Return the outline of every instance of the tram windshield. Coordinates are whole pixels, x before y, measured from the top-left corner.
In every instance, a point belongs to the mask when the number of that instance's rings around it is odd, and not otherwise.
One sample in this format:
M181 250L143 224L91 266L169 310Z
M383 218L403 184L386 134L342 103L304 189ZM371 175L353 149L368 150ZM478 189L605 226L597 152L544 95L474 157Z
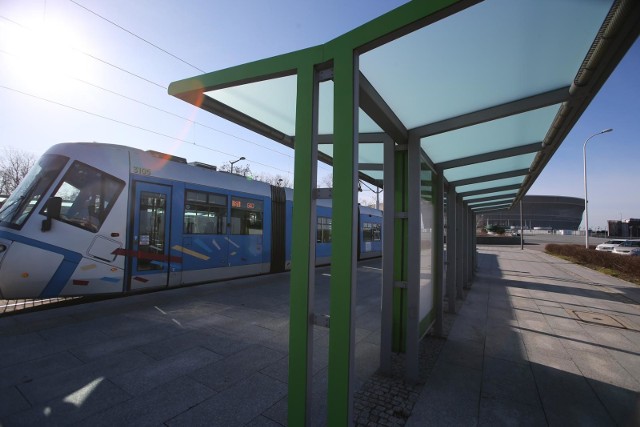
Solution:
M124 187L125 182L106 173L76 160L69 168L53 193L53 197L60 197L62 201L61 211L59 220L92 232L97 232L100 228L117 198Z
M8 226L16 229L20 229L35 207L54 181L69 159L65 156L50 154L44 154L32 168L2 206L0 210L0 225Z

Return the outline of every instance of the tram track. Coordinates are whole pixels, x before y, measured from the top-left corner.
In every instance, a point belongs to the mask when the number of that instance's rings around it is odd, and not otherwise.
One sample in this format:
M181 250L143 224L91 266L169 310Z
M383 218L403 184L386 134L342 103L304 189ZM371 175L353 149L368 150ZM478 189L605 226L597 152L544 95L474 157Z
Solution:
M30 299L4 300L0 299L0 316L20 313L21 312L33 311L43 309L53 308L64 305L79 303L82 301L82 297L65 297L61 298Z

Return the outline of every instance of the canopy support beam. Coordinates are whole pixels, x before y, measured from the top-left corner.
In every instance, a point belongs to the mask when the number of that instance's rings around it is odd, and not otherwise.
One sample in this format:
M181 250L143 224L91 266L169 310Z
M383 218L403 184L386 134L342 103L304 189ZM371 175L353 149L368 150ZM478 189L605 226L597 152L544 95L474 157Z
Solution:
M358 174L357 164L358 158L358 147L359 73L358 56L347 46L337 51L334 60L334 180L332 217L333 234L341 237L334 239L332 250L332 259L330 289L330 305L331 327L329 341L328 414L327 425L336 426L351 425L353 402L355 338L355 299L357 274Z
M480 163L521 155L538 152L541 148L542 144L541 142L537 142L529 144L511 148L476 155L443 162L437 164L437 167L443 170Z
M410 130L411 135L417 135L422 138L494 120L540 108L562 103L569 98L569 87L563 87L558 89L492 107L436 122Z
M517 170L474 177L474 178L463 179L455 181L450 181L449 185L460 186L478 183L501 179L517 177L526 175L530 169L526 168Z
M317 159L318 93L319 89L318 76L312 64L298 71L298 88L296 129L297 141L294 160L294 182L296 190L296 208L293 214L293 226L295 230L308 230L308 232L294 233L293 242L290 296L289 374L288 393L288 425L310 425L310 415L312 391L313 327L315 282L316 200L312 196L316 187L317 177Z

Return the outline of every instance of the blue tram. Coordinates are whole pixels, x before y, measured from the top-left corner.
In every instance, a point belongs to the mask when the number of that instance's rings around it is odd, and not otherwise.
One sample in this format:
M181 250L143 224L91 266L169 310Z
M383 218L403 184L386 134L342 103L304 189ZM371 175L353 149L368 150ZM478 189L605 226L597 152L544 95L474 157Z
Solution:
M109 144L85 143L65 143L54 146L45 153L0 209L0 299L38 298L132 292L207 282L224 279L285 271L290 268L292 232L293 190L246 179L200 163L187 163L185 159L156 152ZM359 258L381 256L381 214L377 209L359 207ZM329 263L331 255L331 205L329 201L318 201L316 261L319 265Z

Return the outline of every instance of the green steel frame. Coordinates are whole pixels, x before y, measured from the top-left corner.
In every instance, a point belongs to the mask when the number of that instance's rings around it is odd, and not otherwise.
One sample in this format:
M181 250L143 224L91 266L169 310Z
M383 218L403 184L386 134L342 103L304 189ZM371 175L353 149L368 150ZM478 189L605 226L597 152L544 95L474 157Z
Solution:
M536 96L408 130L358 68L360 55L476 4L480 0L414 0L326 44L175 82L170 85L169 93L203 109L249 128L265 136L295 149L294 181L296 202L293 224L295 230L310 230L306 233L294 233L291 284L290 348L288 409L289 425L306 425L309 421L312 358L315 237L316 164L319 159L334 163L333 209L334 247L331 277L328 418L328 425L347 425L351 423L355 301L358 163L358 114L361 107L383 131L381 138L385 147L384 185L392 191L385 191L385 204L394 208L385 210L381 365L382 371L391 372L391 351L409 351L407 363L417 369L417 340L434 321L441 324L443 306L439 305L424 319L416 319L409 296L419 280L411 272L410 251L414 249L417 212L412 207L419 198L420 186L409 179L421 157L410 145L427 136L554 103L566 103L544 142L478 155L473 155L430 166L434 173L434 244L437 249L433 257L435 301L442 301L443 279L443 210L444 188L447 183L447 292L450 310L455 310L455 298L460 298L472 277L475 264L474 215L464 198L492 192L487 190L459 193L442 175L444 169L531 152L539 153L530 169L460 179L457 185L526 174L523 185L500 187L492 191L513 189L517 194L514 203L525 193L639 32L638 6L631 1L617 0L615 13L626 18L622 21L617 39L598 37L607 47L599 57L590 52L583 65L590 72L580 74L580 85L562 88ZM205 92L292 75L297 75L295 135L287 135L258 120L206 96ZM333 159L318 152L318 95L320 80L330 78L334 81L333 128Z

